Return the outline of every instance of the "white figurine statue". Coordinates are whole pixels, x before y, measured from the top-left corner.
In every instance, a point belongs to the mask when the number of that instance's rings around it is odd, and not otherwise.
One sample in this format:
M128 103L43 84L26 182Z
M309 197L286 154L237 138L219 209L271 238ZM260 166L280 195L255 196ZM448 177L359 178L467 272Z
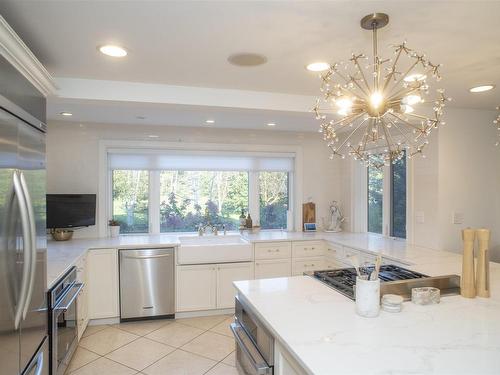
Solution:
M341 232L342 230L341 225L343 221L344 223L345 218L343 216L337 201L333 201L330 206L330 221L328 225L325 230L325 232Z

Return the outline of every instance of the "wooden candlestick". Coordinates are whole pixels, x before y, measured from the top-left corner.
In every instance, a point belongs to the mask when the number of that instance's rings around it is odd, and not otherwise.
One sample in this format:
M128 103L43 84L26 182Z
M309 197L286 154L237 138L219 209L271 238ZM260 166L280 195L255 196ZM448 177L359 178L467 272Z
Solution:
M490 230L486 229L477 229L476 232L476 236L478 239L479 244L479 248L477 264L477 279L476 283L477 287L477 295L481 297L490 298L490 290L489 267L489 252Z
M475 229L463 229L462 232L462 239L464 243L463 258L462 268L461 287L461 296L468 298L475 298L476 294L475 282L474 267L474 244L476 233Z

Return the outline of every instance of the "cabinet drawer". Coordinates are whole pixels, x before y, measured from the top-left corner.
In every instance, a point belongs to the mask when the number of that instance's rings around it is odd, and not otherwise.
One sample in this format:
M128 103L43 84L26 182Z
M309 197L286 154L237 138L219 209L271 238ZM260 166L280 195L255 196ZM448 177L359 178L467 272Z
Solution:
M352 256L356 255L359 257L361 256L361 252L358 250L348 247L344 246L344 257L347 262L348 262L348 258ZM360 260L361 262L361 259Z
M291 259L280 259L278 260L261 260L255 262L255 279L271 278L282 277L286 277L291 276Z
M327 243L326 246L325 254L327 257L336 259L341 260L345 258L344 254L344 250L342 245L331 243Z
M301 241L297 242L293 242L292 247L292 255L294 258L305 257L315 257L324 255L324 245L322 241Z
M348 268L352 267L352 266L348 264L338 260L331 258L326 258L325 261L325 270L331 270L335 269Z
M301 275L307 271L312 271L325 269L325 261L324 257L312 257L304 259L294 259L292 263L292 275Z
M265 259L285 259L291 257L291 242L272 242L267 243L255 243L255 258L260 260Z

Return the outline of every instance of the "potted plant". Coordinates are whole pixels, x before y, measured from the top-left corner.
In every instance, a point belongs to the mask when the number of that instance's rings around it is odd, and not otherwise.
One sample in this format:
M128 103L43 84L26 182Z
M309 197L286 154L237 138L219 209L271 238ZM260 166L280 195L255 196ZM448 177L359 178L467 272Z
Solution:
M110 237L114 238L119 236L120 232L120 223L116 220L112 219L108 221L108 224L110 228Z

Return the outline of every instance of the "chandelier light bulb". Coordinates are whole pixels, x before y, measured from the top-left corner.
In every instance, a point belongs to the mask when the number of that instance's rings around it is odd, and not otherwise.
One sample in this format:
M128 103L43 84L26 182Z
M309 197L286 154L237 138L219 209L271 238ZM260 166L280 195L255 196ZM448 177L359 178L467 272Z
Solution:
M352 103L351 99L347 98L341 98L337 100L335 102L337 106L338 107L342 110L347 110L352 107L353 103Z
M384 99L381 93L377 91L370 96L370 102L372 106L376 109L378 109L381 105L383 103Z
M416 73L415 74L411 74L404 77L404 81L407 82L411 82L422 81L426 79L428 77L424 74Z

